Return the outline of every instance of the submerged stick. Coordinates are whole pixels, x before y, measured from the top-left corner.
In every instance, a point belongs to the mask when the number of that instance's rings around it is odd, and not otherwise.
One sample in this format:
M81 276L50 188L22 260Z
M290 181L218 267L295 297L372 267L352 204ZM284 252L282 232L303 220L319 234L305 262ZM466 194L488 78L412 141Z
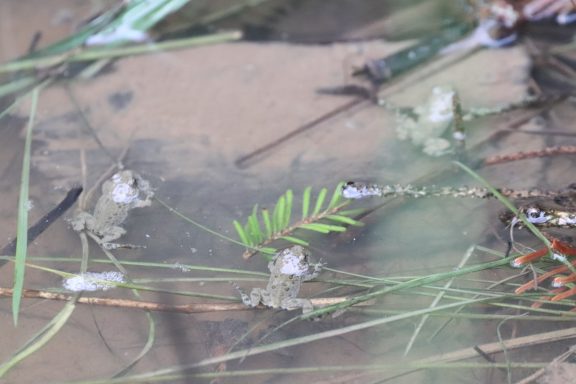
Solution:
M400 197L404 196L413 198L432 197L479 198L481 199L494 198L496 197L488 188L462 186L463 187L450 187L426 186L420 187L409 185L389 185L367 184L360 182L349 181L342 186L342 197L349 199L362 199L375 196L384 198L389 197ZM556 191L534 189L524 190L518 190L504 188L495 190L504 196L516 198L537 197L554 197L560 195L560 192Z
M231 311L238 311L256 309L270 309L262 305L254 307L249 307L241 303L197 303L177 305L122 299L90 297L79 297L76 302L79 304L86 304L110 307L115 307L153 311L181 313L197 313L208 312ZM23 292L23 298L56 300L61 301L71 301L75 296L59 293L26 289ZM310 299L313 305L318 307L342 303L348 300L346 297L337 297L333 298L316 298ZM11 297L14 290L6 288L0 288L0 297ZM360 303L366 305L371 305L371 302Z
M554 146L545 148L541 150L527 151L521 151L516 153L505 155L497 155L488 157L484 160L483 165L488 166L500 164L515 161L527 159L540 158L551 156L566 155L572 155L576 154L576 146L569 146Z
M82 187L75 187L68 191L65 197L57 206L47 213L28 229L28 243L32 242L66 211L75 203L83 189ZM17 239L15 238L0 250L0 255L14 255L16 246ZM0 260L0 268L9 261L7 260Z

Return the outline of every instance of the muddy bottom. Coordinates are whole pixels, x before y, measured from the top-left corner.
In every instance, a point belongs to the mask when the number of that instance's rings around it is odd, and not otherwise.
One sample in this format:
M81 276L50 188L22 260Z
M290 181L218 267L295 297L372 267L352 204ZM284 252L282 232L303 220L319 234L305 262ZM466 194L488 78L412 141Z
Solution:
M107 72L91 80L57 83L41 91L33 137L29 220L31 224L55 206L74 185L95 188L94 197L83 203L91 213L101 193L98 179L121 158L123 165L149 181L155 196L150 206L133 209L121 224L127 233L115 241L139 246L111 251L128 271L128 279L141 288L138 298L126 287L86 293L81 297L134 300L171 305L198 303L241 303L231 280L246 290L267 285L267 259L259 254L247 261L242 258L244 247L214 235L183 219L165 206L225 236L238 239L232 220L244 223L255 205L272 210L279 196L290 188L294 193L294 217L301 215L302 192L311 185L314 197L325 186L331 192L340 181L357 180L393 184L479 185L477 181L459 171L451 155L428 157L414 141L398 139L396 113L366 100L317 94L316 89L349 83L348 63L385 56L405 47L405 42L366 41L320 45L237 42L116 60ZM408 355L403 353L422 317L414 316L356 330L348 327L431 306L443 280L430 290L408 290L378 297L374 304L318 321L291 321L300 311L244 310L187 314L79 304L60 331L46 345L10 370L5 382L28 383L106 379L122 372L145 348L153 320L154 340L150 350L127 374L142 374L183 366L195 374L243 370L271 370L258 375L217 380L238 383L352 383L376 383L387 378L396 383L504 382L507 370L472 367L411 371L408 363L468 349L506 339L564 329L571 323L517 319L526 309L480 303L462 311L471 316L432 316L425 322ZM392 199L361 219L365 225L325 236L312 232L296 232L309 242L313 260L321 259L328 267L314 282L305 284L298 297L330 297L366 294L374 279L406 279L454 270L468 254L467 266L498 259L507 249L508 232L498 220L500 202L446 197L433 199ZM529 92L533 62L524 44L501 50L479 50L458 59L445 58L442 67L431 72L427 66L382 89L381 97L400 108L422 106L435 86L450 86L458 91L463 107L492 108L520 102ZM519 109L467 122L465 161L473 166L487 156L575 143L572 137L521 133L569 130L576 115L570 99L543 108ZM80 272L81 240L65 219L74 216L75 206L30 245L25 289L64 293L61 275L34 268L39 265L72 274ZM25 99L14 112L0 120L0 191L0 226L5 244L14 236L25 127L31 106ZM560 189L571 182L573 158L557 156L476 168L479 174L498 187ZM23 299L18 327L14 327L9 298L0 299L0 361L6 361L65 306L61 300ZM454 303L464 290L468 296L520 271L505 266L455 279L448 295L436 305ZM551 361L571 344L569 340L488 355L495 361ZM89 272L116 271L97 244L90 240ZM1 287L11 287L13 266L9 263L0 268ZM515 239L528 246L539 247L537 239L520 231ZM217 358L239 349L253 355L242 360ZM383 202L377 199L352 204L352 208L374 208ZM175 375L168 382L210 382L211 377L183 379ZM317 119L322 121L284 140L279 139ZM514 381L526 376L531 370L512 369ZM87 10L61 1L76 16ZM461 361L487 363L480 353ZM496 291L511 293L516 286L503 284ZM320 368L296 375L290 368ZM352 366L382 365L372 371ZM290 340L311 336L292 347ZM17 56L15 47L6 56ZM483 320L482 314L496 315Z

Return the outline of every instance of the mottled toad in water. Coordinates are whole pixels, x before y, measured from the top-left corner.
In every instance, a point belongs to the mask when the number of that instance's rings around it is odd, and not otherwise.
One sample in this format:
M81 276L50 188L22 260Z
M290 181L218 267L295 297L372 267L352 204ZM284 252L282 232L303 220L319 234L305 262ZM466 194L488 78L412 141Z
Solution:
M241 292L242 301L246 305L254 307L261 303L267 307L291 310L302 308L304 314L313 310L312 304L309 299L297 298L302 281L310 280L318 276L322 268L322 263L309 264L309 251L300 246L296 245L281 251L270 261L268 265L271 275L266 289L258 288L252 289L250 296Z
M121 245L110 243L126 233L126 230L120 226L127 217L130 209L149 206L152 198L154 194L148 182L135 172L128 170L124 170L115 174L102 185L102 194L96 204L93 215L84 211L80 212L69 221L72 227L76 232L86 231L92 234L100 246L106 249L114 249Z

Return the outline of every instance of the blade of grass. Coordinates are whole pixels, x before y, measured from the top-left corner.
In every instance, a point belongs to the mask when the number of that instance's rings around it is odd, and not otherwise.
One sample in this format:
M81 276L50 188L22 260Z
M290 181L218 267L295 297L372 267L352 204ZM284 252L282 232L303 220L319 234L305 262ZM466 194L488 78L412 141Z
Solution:
M4 376L11 368L38 350L48 342L62 327L65 324L75 308L75 300L73 300L68 302L60 312L44 327L7 361L0 366L0 378Z
M17 325L25 274L25 267L27 252L28 209L29 189L30 165L32 130L37 110L39 92L38 88L31 93L31 103L30 114L26 134L23 156L22 171L18 209L17 238L15 257L14 276L14 294L12 298L12 311L14 324Z
M266 231L266 237L269 238L272 236L272 225L271 223L269 211L266 209L262 209L262 212L261 212L264 224Z
M547 246L550 252L551 252L550 248L551 246L550 242L540 231L537 227L526 219L525 215L520 215L516 207L494 187L490 183L464 164L458 161L454 161L455 164L461 168L472 177L484 185L498 200L518 217L527 228Z
M355 226L364 226L364 223L361 222L353 219L349 217L338 215L327 215L325 218L330 220L347 224Z
M311 187L309 186L307 187L306 187L303 193L302 204L302 220L305 220L308 216L310 205Z
M16 61L0 65L0 73L29 69L33 69L37 67L48 67L60 64L64 62L76 62L105 59L152 53L156 53L165 51L214 44L239 40L242 36L241 32L234 31L232 32L226 32L186 39L180 39L152 44L146 44L128 47L112 48L108 49L98 48L91 49L71 56L62 55L58 56L52 56Z
M241 241L248 246L252 245L252 243L250 242L248 237L246 233L240 223L236 220L234 220L233 223L234 226Z
M404 352L404 356L407 356L416 340L416 339L428 318L429 318L430 314L425 314L420 320L406 347ZM453 284L454 278L450 278L452 279L448 280L432 302L429 307L430 308L437 306L437 305L445 294L447 289ZM456 270L461 269L468 261L473 254L476 247L471 246L466 252L456 268Z
M329 232L331 231L324 226L320 224L316 223L312 223L308 224L306 223L299 226L299 228L305 229L325 234L331 233Z
M327 209L330 209L336 206L341 199L342 195L342 191L341 193L343 182L340 182L336 187L333 193Z
M309 246L309 243L303 240L296 238L292 236L282 236L281 238L288 241L293 243L296 244L304 246Z
M286 210L286 199L284 195L282 195L278 200L278 201L275 207L273 216L273 220L275 223L276 229L277 231L281 231L284 227L284 221Z
M320 211L324 202L327 193L327 189L323 187L318 195L315 207L313 212L312 215L313 216L317 215Z
M289 226L291 219L291 215L293 203L293 193L291 189L287 190L285 195L286 197L285 216L283 225L283 229Z

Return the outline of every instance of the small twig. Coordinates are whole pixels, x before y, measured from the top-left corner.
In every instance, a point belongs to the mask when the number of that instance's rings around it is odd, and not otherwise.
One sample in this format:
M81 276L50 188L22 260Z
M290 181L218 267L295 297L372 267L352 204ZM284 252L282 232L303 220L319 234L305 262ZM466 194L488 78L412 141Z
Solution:
M345 104L332 110L317 118L299 127L253 151L247 154L242 156L235 161L235 165L239 168L246 168L256 162L263 157L263 155L271 151L282 144L296 136L315 127L340 114L341 113L368 101L365 98L362 97L356 98Z
M555 146L551 147L548 147L541 150L529 151L521 151L513 154L492 156L488 157L484 160L483 165L486 166L495 165L515 161L527 159L538 158L561 155L572 154L572 155L576 154L576 146Z
M75 203L82 191L82 187L75 187L70 190L62 201L53 209L47 213L28 229L27 239L29 243L33 241L42 233L67 210ZM1 249L0 250L0 255L15 255L16 239L14 239ZM0 260L0 268L9 261L7 260Z
M86 304L110 307L114 307L152 311L183 313L193 313L248 310L253 309L270 309L264 306L249 307L241 303L196 303L181 305L175 305L151 302L147 302L134 300L107 298L89 297L79 297L77 303L81 304ZM72 300L75 296L59 293L26 289L22 292L24 298L64 301ZM349 300L345 297L337 297L333 298L314 298L310 300L315 307L319 307L341 303ZM5 297L11 297L14 291L8 288L0 288L0 296ZM370 305L370 302L363 303L363 305Z

